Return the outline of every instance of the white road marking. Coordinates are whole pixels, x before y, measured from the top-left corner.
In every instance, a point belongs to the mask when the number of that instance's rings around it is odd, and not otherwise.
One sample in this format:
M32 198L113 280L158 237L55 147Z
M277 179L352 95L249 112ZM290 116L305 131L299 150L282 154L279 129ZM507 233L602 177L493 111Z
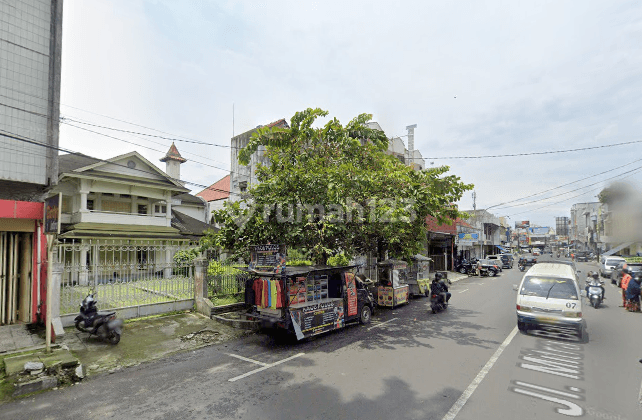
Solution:
M510 343L519 330L515 327L496 351L471 383L454 404L442 420L452 420L454 419L470 397L496 362L504 350Z
M250 362L263 366L267 366L268 364L244 357L239 355L233 354L228 354L229 356L234 357L238 359Z
M236 380L242 379L251 375L268 369L275 366L291 360L304 355L306 353L299 353L295 355L274 363L270 364L268 364L262 367L230 379L227 381L231 382L238 381Z
M470 289L465 289L463 290L458 292L458 293L462 293L469 290Z
M641 385L639 395L639 408L642 409L642 382Z
M368 331L374 328L376 328L388 323L389 323L399 318L394 318L389 320L378 324L368 328Z

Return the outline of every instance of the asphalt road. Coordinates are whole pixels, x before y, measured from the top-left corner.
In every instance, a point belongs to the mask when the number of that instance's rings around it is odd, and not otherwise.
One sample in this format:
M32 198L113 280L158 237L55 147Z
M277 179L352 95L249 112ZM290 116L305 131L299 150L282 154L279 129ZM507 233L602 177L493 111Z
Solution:
M585 305L584 312L588 324L589 342L584 345L569 337L547 337L516 333L514 284L518 284L522 274L515 267L494 278L469 278L452 285L452 304L445 313L429 314L426 298L413 299L412 303L393 310L380 309L370 325L351 327L299 343L262 334L180 355L96 378L76 386L45 393L0 407L0 419L114 418L185 419L210 418L239 419L551 419L579 416L604 419L638 419L642 417L639 400L642 375L640 326L642 314L627 313L620 307L619 290L607 285L605 305L597 310ZM580 263L581 278L596 265Z

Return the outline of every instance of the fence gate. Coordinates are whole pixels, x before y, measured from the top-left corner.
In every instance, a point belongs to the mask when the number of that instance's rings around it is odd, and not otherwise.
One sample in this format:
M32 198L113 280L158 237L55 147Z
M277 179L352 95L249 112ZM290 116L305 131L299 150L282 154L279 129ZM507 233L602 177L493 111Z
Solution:
M55 260L63 265L61 284L61 315L77 313L82 300L92 291L100 309L115 309L187 300L194 300L193 264L180 265L174 262L173 257L176 252L190 247L181 243L170 243L160 244L156 241L129 243L125 241L97 242L88 241L64 243L56 245Z

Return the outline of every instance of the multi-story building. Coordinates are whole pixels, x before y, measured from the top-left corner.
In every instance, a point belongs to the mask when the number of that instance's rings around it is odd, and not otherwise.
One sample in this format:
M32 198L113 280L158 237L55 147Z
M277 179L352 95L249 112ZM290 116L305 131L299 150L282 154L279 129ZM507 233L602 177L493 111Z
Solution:
M601 211L601 202L590 202L588 203L579 203L573 204L570 211L571 215L570 220L569 237L574 249L580 251L591 251L598 252L598 237L597 233L598 225L598 218Z
M48 189L57 183L58 175L58 150L63 0L20 0L0 3L0 299L0 324L37 322L45 314L46 244L43 228L44 199Z

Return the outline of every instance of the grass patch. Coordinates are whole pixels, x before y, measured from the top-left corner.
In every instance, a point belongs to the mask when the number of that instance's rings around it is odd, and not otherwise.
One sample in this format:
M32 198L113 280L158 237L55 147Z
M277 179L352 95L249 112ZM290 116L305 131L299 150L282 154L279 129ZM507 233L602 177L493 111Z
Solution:
M244 302L244 296L242 295L232 295L230 296L215 297L211 299L211 300L215 307L216 306L222 306L230 304Z

